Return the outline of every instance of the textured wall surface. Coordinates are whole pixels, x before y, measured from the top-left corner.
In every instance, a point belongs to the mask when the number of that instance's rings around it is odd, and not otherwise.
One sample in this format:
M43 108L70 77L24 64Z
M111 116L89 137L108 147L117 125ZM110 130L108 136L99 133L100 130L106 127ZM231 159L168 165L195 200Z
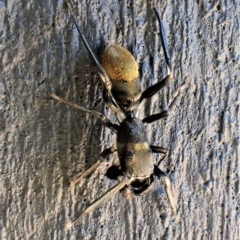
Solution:
M173 183L174 193L178 208L177 218L172 217L162 182L156 181L153 190L142 196L126 198L120 192L89 215L81 218L68 232L64 226L84 210L86 206L117 183L105 177L104 173L109 165L105 163L88 179L82 181L75 187L69 187L69 181L74 179L96 161L100 152L115 141L115 135L109 130L101 126L100 122L93 116L56 102L49 97L49 93L55 93L69 100L104 112L115 122L115 117L102 101L101 93L102 85L93 63L79 37L68 10L61 0L35 1L4 0L0 2L0 169L0 239L7 239L182 239L228 239L235 240L240 238L240 175L240 115L239 111L240 97L240 7L239 0L131 1L75 1L75 14L94 52L99 53L103 47L110 43L120 44L131 51L138 62L143 89L160 80L166 75L166 66L158 31L158 24L153 9L154 5L160 10L173 63L174 81L145 103L141 117L167 109L171 105L169 118L147 126L149 139L152 144L169 148L169 155L160 166L165 171L170 169L169 176ZM176 102L171 104L177 94Z

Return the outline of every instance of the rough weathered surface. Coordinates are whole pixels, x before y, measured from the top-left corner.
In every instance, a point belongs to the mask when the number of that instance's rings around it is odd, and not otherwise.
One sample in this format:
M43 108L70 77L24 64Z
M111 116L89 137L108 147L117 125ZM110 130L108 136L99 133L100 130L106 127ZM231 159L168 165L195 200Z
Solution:
M103 128L96 118L50 99L48 94L53 92L71 101L91 107L106 113L114 121L114 117L101 100L101 84L92 61L78 36L67 9L63 2L55 0L43 1L23 1L12 0L0 2L0 80L0 145L0 239L161 239L230 239L235 240L240 238L240 192L239 187L240 157L240 115L239 111L240 95L240 47L240 6L238 0L204 1L125 1L82 1L75 3L75 13L90 44L96 53L108 43L119 44L129 49L137 59L143 88L155 83L166 75L166 66L158 33L158 24L152 8L156 6L161 12L174 69L174 81L166 88L145 103L145 110L142 117L168 108L181 86L185 86L171 106L169 118L148 126L149 139L153 144L169 148L169 156L160 167L165 170L175 166L169 175L173 183L175 197L178 204L178 216L174 219L171 215L162 183L156 180L154 189L145 195L128 199L119 193L91 214L80 219L71 230L67 231L64 226L85 209L87 205L117 183L103 176L108 164L103 164L91 177L73 188L69 188L69 181L75 178L97 160L101 150L111 145L116 137L107 129Z

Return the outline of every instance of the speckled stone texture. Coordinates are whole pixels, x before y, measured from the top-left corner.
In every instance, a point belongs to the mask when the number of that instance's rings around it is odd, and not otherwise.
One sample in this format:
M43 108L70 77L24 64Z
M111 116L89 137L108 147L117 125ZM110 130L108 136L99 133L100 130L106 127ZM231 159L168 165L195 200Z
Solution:
M152 8L156 7L160 10L173 63L174 79L172 83L144 103L140 118L169 109L170 117L147 126L149 140L152 144L164 147L169 149L169 155L160 166L162 170L168 171L173 184L174 193L178 208L178 215L174 218L171 214L162 182L156 181L151 191L144 195L126 197L120 192L90 214L81 218L70 230L66 230L65 225L79 214L92 202L117 183L105 177L106 170L118 157L114 156L107 162L102 164L91 177L82 181L75 187L70 187L68 183L93 164L98 158L100 152L115 141L115 135L107 129L93 116L59 103L49 97L49 93L55 93L64 98L105 113L112 121L116 121L115 117L102 100L102 85L93 62L79 37L66 6L61 0L35 1L4 0L0 2L0 171L0 239L40 239L44 240L73 239L96 239L135 240L150 239L215 240L219 239L234 240L240 239L240 192L239 188L240 156L240 115L239 111L240 95L240 7L239 0L167 1L74 1L74 12L94 52L98 55L107 44L119 44L129 49L137 60L143 90L166 76L167 70L160 39L157 20ZM154 154L156 162L161 156Z

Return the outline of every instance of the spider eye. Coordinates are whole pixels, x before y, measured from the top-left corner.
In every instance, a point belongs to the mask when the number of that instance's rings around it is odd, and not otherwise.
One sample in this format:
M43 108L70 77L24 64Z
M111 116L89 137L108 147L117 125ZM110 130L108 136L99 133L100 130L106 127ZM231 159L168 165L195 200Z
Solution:
M128 107L130 105L131 101L129 100L122 100L122 104L126 107Z

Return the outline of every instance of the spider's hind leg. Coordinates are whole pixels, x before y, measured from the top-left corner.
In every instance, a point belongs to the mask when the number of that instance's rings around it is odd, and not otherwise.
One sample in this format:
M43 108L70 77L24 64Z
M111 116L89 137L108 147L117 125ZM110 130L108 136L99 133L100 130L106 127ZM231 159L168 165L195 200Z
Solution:
M141 100L139 101L141 101L146 98L150 98L151 97L161 89L169 84L172 80L172 64L171 59L167 45L167 43L164 31L163 25L161 20L160 15L157 9L155 7L155 13L156 13L159 24L160 36L163 48L165 58L167 65L167 75L164 79L148 88L142 93Z

